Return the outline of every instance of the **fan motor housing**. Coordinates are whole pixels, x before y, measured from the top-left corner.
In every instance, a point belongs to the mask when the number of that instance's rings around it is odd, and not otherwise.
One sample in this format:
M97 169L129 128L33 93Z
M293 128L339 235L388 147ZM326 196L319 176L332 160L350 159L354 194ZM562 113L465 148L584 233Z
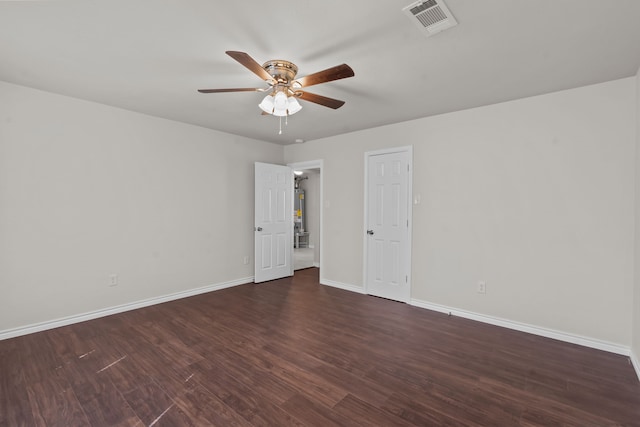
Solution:
M295 77L298 71L298 67L293 63L289 61L283 60L272 60L264 63L262 66L277 82L282 83L288 83L292 81Z

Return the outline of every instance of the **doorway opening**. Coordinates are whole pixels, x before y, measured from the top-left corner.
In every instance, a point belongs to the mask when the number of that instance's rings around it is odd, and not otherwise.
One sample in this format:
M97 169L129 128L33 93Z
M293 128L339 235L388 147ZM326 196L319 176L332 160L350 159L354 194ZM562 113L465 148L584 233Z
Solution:
M293 215L294 219L293 242L293 271L314 267L321 268L322 257L321 250L322 208L322 160L289 164L294 171L294 190Z

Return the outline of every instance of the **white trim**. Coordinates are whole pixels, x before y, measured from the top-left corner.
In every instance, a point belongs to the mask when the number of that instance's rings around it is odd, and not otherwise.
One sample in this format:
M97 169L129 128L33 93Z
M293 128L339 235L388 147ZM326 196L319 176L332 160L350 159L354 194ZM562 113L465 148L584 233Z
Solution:
M361 294L366 294L364 288L353 285L343 283L325 279L321 279L320 284L336 288L353 292Z
M319 262L315 262L314 260L313 267L319 268L320 267L320 263Z
M496 317L445 306L415 299L411 299L411 305L426 309L449 314L502 327L567 342L622 355L630 356L630 348L622 345L564 332L540 327Z
M295 170L316 169L322 169L323 164L323 160L321 159L319 160L313 160L309 161L297 162L287 164L287 167L288 166Z
M368 207L369 160L370 157L380 155L398 153L408 153L408 162L409 170L407 176L407 211L408 229L406 261L407 291L402 302L409 303L410 299L412 284L412 229L413 223L412 219L413 203L413 191L412 187L413 177L413 145L369 151L364 153L364 195L363 248L363 285L364 293L367 294L368 272L367 264L368 256L368 241L367 237L368 219L369 214Z
M239 279L175 293L124 304L81 314L66 317L16 328L0 331L0 340L7 339L64 326L128 311L163 303L197 295L253 282L253 277Z
M609 342L532 325L495 317L428 302L411 298L410 304L417 307L438 312L449 314L468 319L502 327L562 341L626 356L629 356L638 377L640 380L640 362L636 356L632 353L630 348L625 346ZM362 294L366 294L365 288L347 284L326 280L320 283L322 284Z
M638 380L640 380L640 361L637 357L632 351L630 355L630 360L635 370Z

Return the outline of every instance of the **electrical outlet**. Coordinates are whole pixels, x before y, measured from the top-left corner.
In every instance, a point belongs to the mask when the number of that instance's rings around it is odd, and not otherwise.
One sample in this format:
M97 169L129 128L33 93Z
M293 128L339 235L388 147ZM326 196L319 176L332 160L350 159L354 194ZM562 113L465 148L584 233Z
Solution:
M113 274L109 276L109 287L113 287L118 286L118 276L117 274Z
M248 265L249 263L249 256L245 255L243 259L243 264Z
M486 282L482 281L479 281L477 284L477 292L481 294L486 294Z

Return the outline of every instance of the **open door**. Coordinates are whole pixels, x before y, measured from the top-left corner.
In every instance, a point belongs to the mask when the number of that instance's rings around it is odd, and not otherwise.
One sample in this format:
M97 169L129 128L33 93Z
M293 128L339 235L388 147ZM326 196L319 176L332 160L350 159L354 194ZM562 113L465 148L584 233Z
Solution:
M254 282L257 283L276 279L293 275L292 255L293 241L293 170L285 166L255 162L255 197L254 258L255 262L254 275Z

